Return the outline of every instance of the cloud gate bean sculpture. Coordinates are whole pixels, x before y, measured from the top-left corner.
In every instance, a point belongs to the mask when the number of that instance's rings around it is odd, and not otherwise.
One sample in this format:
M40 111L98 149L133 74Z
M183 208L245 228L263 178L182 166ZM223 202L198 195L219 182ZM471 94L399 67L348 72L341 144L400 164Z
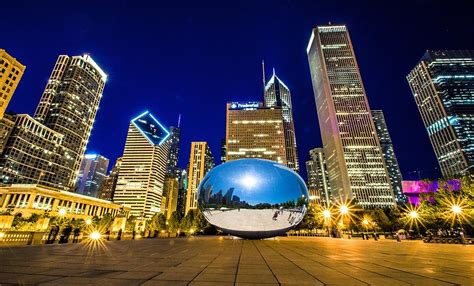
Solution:
M309 198L306 186L302 178L292 170L285 166L272 161L259 159L240 159L217 166L208 173L198 187L198 205L208 222L226 233L244 238L267 238L283 234L300 223L306 212Z

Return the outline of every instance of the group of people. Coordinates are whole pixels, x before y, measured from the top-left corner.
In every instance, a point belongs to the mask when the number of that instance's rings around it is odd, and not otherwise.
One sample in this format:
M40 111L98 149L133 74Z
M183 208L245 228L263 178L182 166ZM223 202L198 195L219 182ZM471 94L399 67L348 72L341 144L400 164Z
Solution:
M288 210L289 214L287 221L291 224L289 225L293 225L298 222L299 222L303 215L305 214L306 210L306 206L303 206L301 210ZM278 220L278 216L281 215L283 215L284 211L283 207L280 207L279 209L274 212L273 219L274 221Z

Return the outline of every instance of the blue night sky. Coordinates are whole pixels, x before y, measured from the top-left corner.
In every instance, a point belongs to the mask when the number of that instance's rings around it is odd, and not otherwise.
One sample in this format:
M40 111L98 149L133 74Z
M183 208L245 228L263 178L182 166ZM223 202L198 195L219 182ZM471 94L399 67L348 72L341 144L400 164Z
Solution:
M79 2L57 1L17 1L2 1L1 16L4 32L0 45L28 67L9 107L12 112L33 114L58 54L76 55L88 52L109 76L87 151L100 153L114 162L122 153L130 119L149 109L165 125L177 124L178 114L182 114L182 141L179 165L184 168L189 160L190 141L208 141L216 158L220 156L220 140L225 137L225 103L229 101L262 100L261 60L265 60L267 67L267 80L274 66L278 75L291 89L300 162L304 166L310 148L321 146L321 142L307 58L305 49L313 26L330 22L347 24L352 38L371 108L384 110L404 178L417 178L413 170L422 170L422 176L438 176L437 162L405 77L427 49L473 49L474 1L245 1L187 1L83 1Z

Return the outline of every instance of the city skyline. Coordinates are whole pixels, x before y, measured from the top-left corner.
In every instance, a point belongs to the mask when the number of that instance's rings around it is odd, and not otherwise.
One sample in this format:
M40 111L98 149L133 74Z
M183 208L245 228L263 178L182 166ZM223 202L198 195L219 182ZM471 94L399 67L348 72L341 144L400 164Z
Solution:
M145 100L131 91L128 96L136 97L133 105L128 101L126 110L116 102L128 95L116 92L118 88L123 88L120 78L131 74L117 68L117 62L110 61L113 57L94 45L82 44L65 54L81 54L86 50L110 75L86 153L95 152L103 154L112 160L120 156L125 140L127 124L131 117L145 109L156 112L167 126L174 125L178 114L183 113L182 128L183 136L179 167L184 168L188 157L190 140L203 140L208 141L214 154L219 154L220 140L225 133L224 123L225 109L221 101L232 100L260 100L259 88L254 88L260 86L260 61L252 58L245 62L248 75L244 77L248 82L225 98L217 100L213 96L193 95L204 100L200 106L208 108L203 119L194 117L196 113L184 105L195 106L196 102L185 95L186 91L180 88L175 92L162 92L160 85L165 85L164 89L170 89L166 84L156 84L156 90L146 85L138 89L148 90L148 94L156 94L157 105ZM442 42L420 40L416 48L412 47L401 72L392 73L403 92L390 92L388 97L384 92L373 71L377 69L368 57L367 53L377 47L373 40L368 39L361 32L367 25L363 23L357 23L349 18L345 19L343 10L336 20L349 26L360 65L369 100L373 109L383 109L385 113L404 178L416 178L416 174L410 173L415 169L424 170L438 168L437 163L411 94L404 77L427 48L471 48L472 44L467 40L454 42L456 36L448 33L442 34L446 39L451 39L449 46ZM293 39L288 33L298 33L296 44L284 52L271 46L285 40L259 42L255 57L264 58L269 65L276 67L279 75L293 92L295 105L295 121L298 146L299 163L302 167L308 158L308 150L321 145L312 95L307 88L311 87L308 64L300 60L297 69L280 59L284 54L288 56L304 54L305 42L312 28L327 21L331 17L325 16L318 19L316 13L291 10L292 13L311 14L311 22L305 17L304 24L298 23L302 30L288 28L284 36ZM34 114L31 105L35 105L46 82L46 78L54 63L54 59L61 53L58 49L69 49L71 45L49 45L47 51L44 46L40 52L41 60L31 61L25 50L7 42L4 49L28 67L13 98L9 108L19 113ZM406 131L396 126L398 114L391 105L397 106L395 101L401 101L411 112L399 120L403 123L414 121ZM206 130L193 130L194 120L214 123L212 127L208 124ZM204 82L198 76L201 87L213 85L214 81ZM396 40L388 35L384 35L386 45ZM166 98L170 93L176 104L170 106ZM415 154L423 158L414 162L409 159ZM416 135L418 139L414 145L410 139ZM89 22L98 21L93 14ZM194 87L198 79L190 79ZM295 80L297 74L305 80ZM32 84L32 78L36 78L36 84ZM328 11L327 15L338 15ZM301 169L300 173L305 177L305 172ZM109 128L112 121L116 126ZM238 71L242 71L244 67L240 66ZM388 71L392 67L388 67L383 71ZM381 37L376 32L374 37ZM90 30L85 33L94 34ZM404 57L402 53L397 59ZM297 54L290 51L298 50ZM387 60L393 64L393 60ZM225 69L226 73L231 69Z

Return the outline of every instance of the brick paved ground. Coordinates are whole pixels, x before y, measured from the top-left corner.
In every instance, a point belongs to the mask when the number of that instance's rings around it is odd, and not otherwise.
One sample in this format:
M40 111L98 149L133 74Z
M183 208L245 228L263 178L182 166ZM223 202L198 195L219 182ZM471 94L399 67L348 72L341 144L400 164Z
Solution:
M211 238L173 239L144 239L136 241L107 241L104 248L93 250L81 244L36 246L13 248L0 248L0 284L84 285L89 284L114 285L257 285L281 284L338 285L474 285L474 246L427 244L412 242L346 240L323 238L282 238L271 240L235 240Z

